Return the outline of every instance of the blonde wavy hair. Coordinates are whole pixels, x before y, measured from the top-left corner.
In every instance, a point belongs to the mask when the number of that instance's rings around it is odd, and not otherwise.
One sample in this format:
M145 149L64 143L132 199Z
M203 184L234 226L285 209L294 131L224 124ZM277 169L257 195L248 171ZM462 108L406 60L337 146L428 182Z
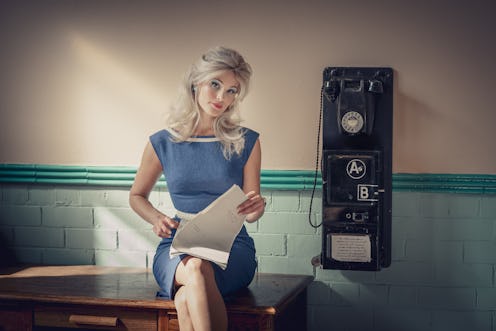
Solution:
M182 142L186 141L193 136L199 124L200 118L200 112L195 91L196 86L213 78L226 71L232 71L240 85L239 91L231 105L227 108L225 112L214 120L214 134L222 142L224 157L229 160L234 153L240 155L244 146L244 129L240 126L241 120L239 113L239 105L246 95L249 88L249 84L252 73L251 67L237 51L223 47L216 47L209 50L195 63L187 71L181 84L177 101L171 108L166 120L167 127L174 133L174 141L178 142Z

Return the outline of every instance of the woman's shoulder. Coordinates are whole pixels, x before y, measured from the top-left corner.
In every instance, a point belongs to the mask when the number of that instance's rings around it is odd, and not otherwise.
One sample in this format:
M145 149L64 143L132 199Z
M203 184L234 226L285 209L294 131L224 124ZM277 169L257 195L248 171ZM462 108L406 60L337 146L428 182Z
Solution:
M151 134L150 137L155 139L159 139L175 137L178 135L174 133L175 132L169 129L165 128L160 130L159 130Z
M247 127L243 127L243 125L241 128L244 133L245 137L257 139L259 137L259 133L256 131Z
M171 130L169 129L162 129L160 130L155 132L149 136L149 139L153 146L163 146L168 145L170 144L168 143L173 141L175 136Z
M251 129L250 128L242 127L242 128L244 132L244 148L243 153L247 158L251 153L251 152L259 137L259 133L258 132Z

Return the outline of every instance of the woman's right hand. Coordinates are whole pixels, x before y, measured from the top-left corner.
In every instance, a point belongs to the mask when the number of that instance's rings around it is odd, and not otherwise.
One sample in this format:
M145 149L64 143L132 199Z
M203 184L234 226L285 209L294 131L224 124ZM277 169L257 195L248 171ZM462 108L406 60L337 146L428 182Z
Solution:
M171 236L172 230L177 228L179 223L176 221L164 215L158 215L154 222L153 223L153 232L158 236L162 238L168 238Z

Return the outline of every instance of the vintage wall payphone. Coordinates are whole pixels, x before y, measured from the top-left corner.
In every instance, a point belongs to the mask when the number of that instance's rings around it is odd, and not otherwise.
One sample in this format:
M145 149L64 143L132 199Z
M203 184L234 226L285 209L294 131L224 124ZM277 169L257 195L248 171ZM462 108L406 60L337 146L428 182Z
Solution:
M326 67L323 73L322 106L322 183L322 244L321 265L325 269L362 270L378 270L391 264L391 219L392 197L392 148L393 72L391 68L364 67Z

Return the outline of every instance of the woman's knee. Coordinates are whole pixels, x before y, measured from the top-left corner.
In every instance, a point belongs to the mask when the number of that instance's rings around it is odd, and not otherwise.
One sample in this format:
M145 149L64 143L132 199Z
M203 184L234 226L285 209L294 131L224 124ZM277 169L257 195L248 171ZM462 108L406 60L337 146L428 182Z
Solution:
M188 257L182 260L182 261L176 270L175 279L176 285L191 285L200 282L202 283L206 281L208 282L215 281L215 275L214 270L210 262L194 257Z
M185 266L188 273L188 274L193 276L197 275L208 276L212 276L214 275L214 271L211 263L210 262L199 258L193 257L188 259Z

